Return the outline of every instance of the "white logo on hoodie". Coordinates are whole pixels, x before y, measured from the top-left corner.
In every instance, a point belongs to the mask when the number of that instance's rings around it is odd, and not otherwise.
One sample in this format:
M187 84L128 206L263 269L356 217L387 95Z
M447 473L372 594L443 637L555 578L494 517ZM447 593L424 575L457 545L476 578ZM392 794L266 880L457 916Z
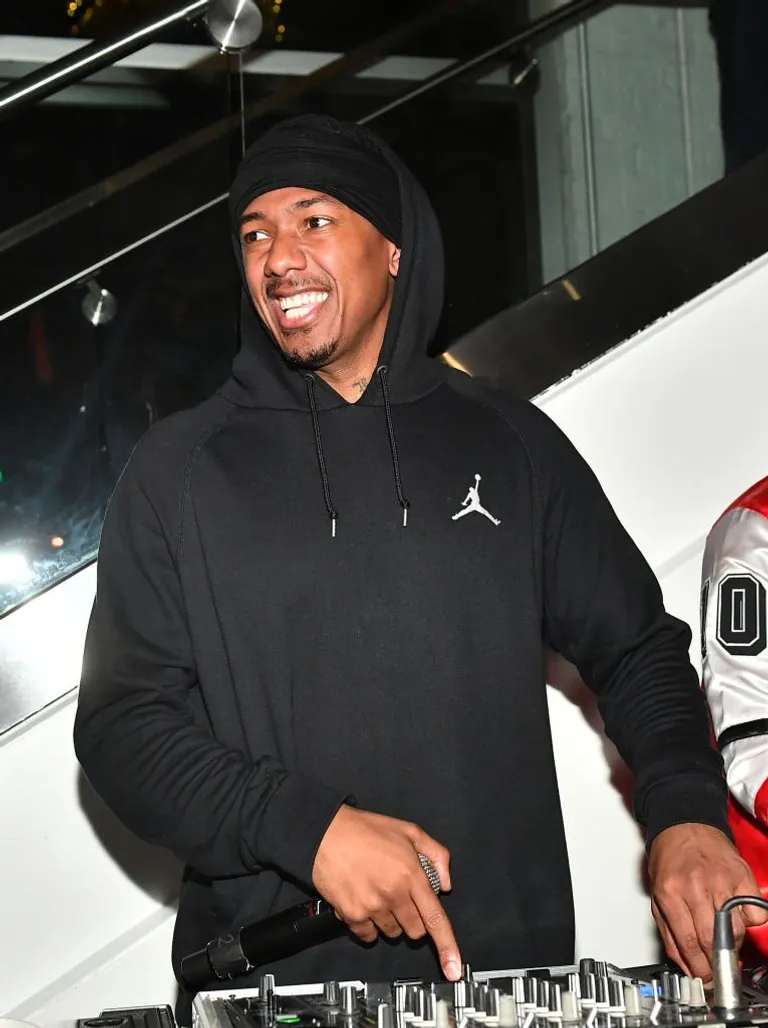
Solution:
M451 517L455 521L471 513L478 513L484 516L496 526L500 525L501 521L492 516L480 503L479 492L479 484L481 480L481 475L475 474L475 485L470 487L467 495L462 504L463 509Z

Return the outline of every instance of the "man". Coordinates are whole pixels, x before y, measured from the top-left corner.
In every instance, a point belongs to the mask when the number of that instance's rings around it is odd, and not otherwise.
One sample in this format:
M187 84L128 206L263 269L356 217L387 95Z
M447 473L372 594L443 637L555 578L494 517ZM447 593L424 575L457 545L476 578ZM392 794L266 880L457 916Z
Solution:
M718 520L708 536L703 563L701 617L702 631L703 683L711 713L714 732L724 759L729 795L729 820L738 849L754 871L763 894L768 894L768 608L768 478L763 479L740 496ZM768 956L768 926L749 929L750 940L764 956Z
M713 911L725 898L754 889L754 880L728 839L722 762L710 743L704 698L687 656L690 631L665 613L658 585L583 461L555 426L533 405L485 388L425 357L442 307L442 247L436 219L420 186L377 136L325 117L307 116L280 124L249 149L230 192L231 221L245 291L241 349L230 380L206 405L159 422L139 445L121 479L104 526L97 597L87 641L76 731L77 753L91 781L112 809L141 837L172 849L187 865L174 941L174 962L208 942L319 892L351 928L346 937L265 967L284 983L334 978L459 977L461 959L483 968L569 962L574 948L572 897L543 678L545 643L573 661L598 694L607 729L637 776L635 807L649 839L655 910L669 952L693 973L708 977ZM434 897L417 858L420 852L435 864L446 896ZM456 520L475 488L481 502Z

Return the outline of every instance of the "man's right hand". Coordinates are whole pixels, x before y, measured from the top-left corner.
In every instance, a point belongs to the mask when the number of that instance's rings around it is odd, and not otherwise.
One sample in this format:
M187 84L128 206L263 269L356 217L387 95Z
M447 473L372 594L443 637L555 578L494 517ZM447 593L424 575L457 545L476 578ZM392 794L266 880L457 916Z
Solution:
M418 858L419 852L427 857L438 872L442 890L450 890L449 852L415 824L343 805L337 812L318 848L313 869L313 885L355 934L367 943L375 940L379 931L393 939L404 932L409 938L418 939L429 933L435 943L443 972L450 981L459 980L461 973L461 958L452 928L441 903L434 893Z

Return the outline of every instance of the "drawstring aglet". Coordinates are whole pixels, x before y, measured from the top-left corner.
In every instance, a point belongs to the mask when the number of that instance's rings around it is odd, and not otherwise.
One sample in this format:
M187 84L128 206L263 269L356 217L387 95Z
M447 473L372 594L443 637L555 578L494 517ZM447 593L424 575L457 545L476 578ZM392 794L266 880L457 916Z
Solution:
M331 531L332 538L336 538L337 517L333 515L331 519L332 527L332 533Z
M408 508L404 506L403 511L403 527L407 527L408 512Z

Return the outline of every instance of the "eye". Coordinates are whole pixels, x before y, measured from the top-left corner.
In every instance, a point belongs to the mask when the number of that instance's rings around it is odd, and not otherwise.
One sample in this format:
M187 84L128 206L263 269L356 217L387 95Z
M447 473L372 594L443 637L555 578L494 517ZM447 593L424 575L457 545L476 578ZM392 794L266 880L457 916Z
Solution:
M265 230L251 230L243 235L242 239L243 243L248 244L263 241L269 236Z
M312 215L307 220L308 227L314 229L318 229L326 227L326 225L330 224L332 219L319 215Z

